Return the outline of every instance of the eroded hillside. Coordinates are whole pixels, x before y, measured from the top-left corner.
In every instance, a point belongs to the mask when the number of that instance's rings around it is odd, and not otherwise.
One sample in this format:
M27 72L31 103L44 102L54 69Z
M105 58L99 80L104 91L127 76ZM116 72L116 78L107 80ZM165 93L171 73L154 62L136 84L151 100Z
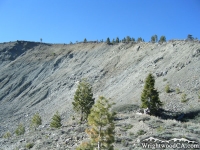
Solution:
M199 41L172 41L160 44L147 43L143 42L139 43L122 43L114 45L108 45L105 43L82 43L70 45L59 45L21 41L16 42L4 43L0 44L0 126L0 136L7 130L13 131L17 125L21 122L28 126L31 116L35 113L39 111L44 121L43 124L48 124L53 114L58 110L62 114L63 122L65 124L72 115L72 107L71 103L79 80L86 77L93 87L93 92L96 98L101 95L111 99L116 102L116 106L127 104L133 104L140 105L140 97L144 82L145 77L151 72L155 76L156 82L156 87L160 94L160 98L164 103L164 109L174 112L178 111L183 113L192 110L198 109L200 105L200 101L197 94L200 88L200 45ZM182 93L187 93L187 103L181 103L181 94L177 94L175 91L178 87ZM164 89L168 83L172 92L166 93Z

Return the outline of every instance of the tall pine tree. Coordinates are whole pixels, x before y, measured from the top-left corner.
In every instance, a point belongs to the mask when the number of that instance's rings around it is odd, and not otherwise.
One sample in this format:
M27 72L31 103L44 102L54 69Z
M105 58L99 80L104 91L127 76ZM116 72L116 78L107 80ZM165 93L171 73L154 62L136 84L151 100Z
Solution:
M91 145L99 150L104 149L111 150L115 149L113 148L114 136L115 132L114 131L115 127L114 122L115 113L111 112L110 113L110 109L113 104L110 104L106 98L101 96L94 105L91 110L91 112L88 117L88 124L90 127L90 128L86 130L86 131L89 136L91 141L90 142L88 145Z
M74 110L79 113L81 114L80 122L81 121L82 121L86 119L87 119L88 115L90 114L90 110L92 107L94 103L93 93L92 92L92 88L88 82L87 83L86 79L83 79L79 84L74 96L74 102L72 102Z
M141 95L141 99L142 103L141 107L144 108L148 108L150 112L151 115L156 115L156 114L161 106L162 106L162 103L159 98L159 94L157 90L154 88L155 82L155 80L152 74L150 73L147 77L145 81L145 85L143 91Z

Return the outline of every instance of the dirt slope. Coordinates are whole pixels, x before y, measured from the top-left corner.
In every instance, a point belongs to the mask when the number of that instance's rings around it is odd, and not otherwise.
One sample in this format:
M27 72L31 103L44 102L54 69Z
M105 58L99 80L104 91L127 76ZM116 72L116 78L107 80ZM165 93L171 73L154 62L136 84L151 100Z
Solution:
M199 41L180 41L176 40L161 44L155 43L121 43L114 45L108 45L105 43L82 43L70 45L58 45L20 41L0 44L0 136L7 130L13 131L17 125L21 122L28 126L30 118L35 112L39 112L44 119L44 124L48 123L52 116L57 110L62 114L63 122L67 122L72 114L72 107L71 103L76 89L78 81L82 78L87 78L92 85L95 98L102 95L115 101L117 106L124 104L135 104L140 105L140 95L143 88L145 78L151 71L156 79L156 87L160 93L160 98L164 103L164 109L168 110L185 112L191 109L198 109L200 103L196 92L200 89L200 45ZM181 95L174 92L168 94L163 90L168 82L172 90L179 88L182 92L187 93L188 103L181 103Z

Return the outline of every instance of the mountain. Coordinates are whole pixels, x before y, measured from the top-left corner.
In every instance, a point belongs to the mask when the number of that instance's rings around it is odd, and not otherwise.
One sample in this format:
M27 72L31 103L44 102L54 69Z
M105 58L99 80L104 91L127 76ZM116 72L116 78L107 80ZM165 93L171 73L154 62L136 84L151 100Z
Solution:
M112 99L116 104L116 108L127 104L141 106L140 98L146 76L151 72L155 77L155 85L160 95L160 99L164 104L163 109L168 112L167 117L174 113L185 114L182 118L193 119L192 122L196 122L194 118L188 118L198 116L199 112L200 101L198 95L200 88L200 41L195 41L173 40L165 43L136 42L122 43L111 45L104 43L88 42L90 43L64 44L51 44L25 41L21 41L0 43L0 135L2 136L8 130L13 132L19 123L23 123L27 127L32 116L38 111L43 119L43 125L48 125L50 120L54 113L58 110L62 117L62 122L65 123L69 121L74 113L72 107L73 97L79 81L83 78L87 78L88 82L92 85L95 98L99 96L104 96ZM187 102L181 102L181 96L184 92L187 96ZM165 93L165 87L168 83L170 87L170 93ZM179 95L174 91L180 89Z

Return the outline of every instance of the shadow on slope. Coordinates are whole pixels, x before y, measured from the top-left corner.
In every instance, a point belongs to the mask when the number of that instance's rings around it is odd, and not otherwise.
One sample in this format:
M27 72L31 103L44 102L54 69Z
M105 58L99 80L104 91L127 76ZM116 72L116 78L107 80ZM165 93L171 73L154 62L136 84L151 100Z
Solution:
M189 111L185 113L181 112L175 112L169 111L162 109L161 108L160 113L158 116L162 119L174 119L178 121L185 122L190 122L199 123L200 119L200 110L195 110Z

